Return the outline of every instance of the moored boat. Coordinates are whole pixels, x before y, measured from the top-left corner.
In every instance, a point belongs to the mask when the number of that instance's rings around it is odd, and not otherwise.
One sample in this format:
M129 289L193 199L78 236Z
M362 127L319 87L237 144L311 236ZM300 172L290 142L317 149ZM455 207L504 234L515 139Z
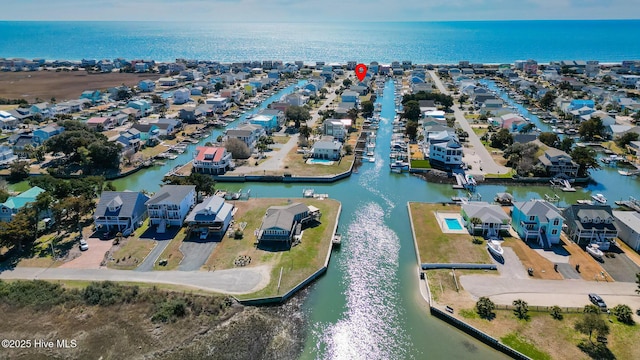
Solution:
M604 254L603 253L599 248L599 245L595 244L590 244L586 247L586 251L592 256L597 259L601 259Z
M593 199L598 202L602 204L606 204L607 203L607 199L605 198L603 194L599 193L598 194L592 195L592 199Z
M500 241L494 240L488 240L487 244L488 246L488 250L493 254L497 256L502 257L504 253L504 249L501 246Z

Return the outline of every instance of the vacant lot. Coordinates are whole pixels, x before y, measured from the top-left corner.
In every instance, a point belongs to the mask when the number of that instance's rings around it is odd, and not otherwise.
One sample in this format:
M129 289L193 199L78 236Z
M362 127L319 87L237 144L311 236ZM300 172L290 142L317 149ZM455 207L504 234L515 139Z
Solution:
M322 214L321 221L319 225L305 229L300 244L288 250L274 251L259 249L256 245L256 237L253 232L259 228L266 210L270 206L288 204L288 199L253 199L246 202L236 202L235 205L238 209L234 217L236 229L240 224L245 224L243 239L236 239L225 237L215 249L205 265L204 270L235 268L234 260L240 256L248 256L251 260L249 266L270 265L272 269L269 286L259 292L245 297L272 296L281 295L318 270L323 266L327 252L331 246L331 240L340 203L334 200L295 199L294 202L301 202L319 208ZM277 287L281 269L283 274L279 293ZM230 228L228 232L233 233L234 229Z
M86 90L105 90L110 87L122 85L132 86L137 84L140 80L147 79L156 80L161 76L157 74L139 74L121 73L89 74L84 71L38 71L34 72L0 72L0 97L11 99L25 99L31 103L36 102L37 98L48 102L52 97L59 101L79 98L82 92Z

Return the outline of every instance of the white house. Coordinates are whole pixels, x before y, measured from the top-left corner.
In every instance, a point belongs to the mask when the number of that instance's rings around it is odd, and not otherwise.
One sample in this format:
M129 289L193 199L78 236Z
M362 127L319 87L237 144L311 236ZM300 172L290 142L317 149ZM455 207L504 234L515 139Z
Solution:
M640 252L640 213L633 211L612 211L615 220L614 221L618 229L618 237L630 247L637 252Z
M230 129L226 131L226 135L228 139L234 138L240 140L245 143L251 152L253 152L258 141L262 136L266 136L266 132L264 127L257 125L251 124L247 124L234 129Z
M197 172L209 174L223 174L232 167L232 154L223 147L203 146L198 146L194 153L193 166L193 170Z
M11 130L15 128L17 126L18 122L17 118L14 117L11 113L4 111L0 110L0 130Z
M191 93L189 89L185 88L181 88L179 89L174 91L173 96L173 100L174 104L182 104L187 103L190 99L190 95Z
M184 220L188 213L195 204L196 200L196 193L194 185L164 185L159 191L155 193L153 197L146 202L147 210L151 225L157 225L157 233L164 233L167 226L182 226Z
M341 156L342 143L338 141L333 139L333 137L327 137L319 141L315 142L311 149L312 157L318 159L335 160L339 160Z
M326 119L323 123L323 134L328 136L332 136L336 140L343 142L347 134L347 131L343 121L338 119Z
M454 139L444 142L440 142L432 141L429 146L429 159L431 164L437 167L441 167L449 169L454 168L460 168L463 162L463 149L459 142Z
M205 239L211 236L220 239L227 230L230 224L234 207L233 205L224 201L224 199L218 196L212 196L204 199L202 203L197 204L187 216L185 221L189 226L191 232L199 235L200 239Z

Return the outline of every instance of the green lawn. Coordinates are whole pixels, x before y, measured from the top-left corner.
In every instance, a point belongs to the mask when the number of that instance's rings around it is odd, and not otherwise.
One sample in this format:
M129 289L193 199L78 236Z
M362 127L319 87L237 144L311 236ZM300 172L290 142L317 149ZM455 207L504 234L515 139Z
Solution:
M545 352L541 351L533 344L529 342L524 338L520 336L516 333L510 333L500 339L504 344L534 359L539 360L551 360L551 356Z
M410 162L412 168L426 169L430 169L431 167L429 160L413 160L413 158Z
M23 181L15 183L9 183L8 186L8 190L14 192L23 192L31 188L27 179Z

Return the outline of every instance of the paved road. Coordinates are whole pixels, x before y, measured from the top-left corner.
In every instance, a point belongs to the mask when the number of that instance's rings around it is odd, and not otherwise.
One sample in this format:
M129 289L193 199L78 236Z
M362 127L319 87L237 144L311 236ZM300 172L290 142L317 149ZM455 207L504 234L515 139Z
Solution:
M120 281L169 284L180 285L228 294L238 294L251 293L262 289L269 283L270 271L267 266L220 270L211 272L193 271L160 271L146 272L123 270L101 269L73 269L51 268L37 268L19 267L12 270L5 270L0 273L0 279L32 279L55 280Z
M462 129L466 131L469 135L468 140L471 144L473 150L465 149L465 162L474 165L469 173L486 173L490 174L507 173L510 169L496 163L487 149L485 148L480 139L473 130L465 117L463 112L458 105L454 105L452 109L454 113L456 120ZM449 94L449 91L445 87L435 71L429 71L430 75L440 92L444 94ZM482 166L482 171L478 170ZM479 163L474 163L475 161L479 161Z
M158 258L169 244L172 241L169 239L166 240L156 241L156 245L150 252L140 265L134 271L143 271L145 272L153 270L153 267Z
M203 266L214 249L217 246L218 242L210 241L203 242L191 241L185 241L181 244L180 249L184 256L182 261L178 268L181 271L197 271Z

